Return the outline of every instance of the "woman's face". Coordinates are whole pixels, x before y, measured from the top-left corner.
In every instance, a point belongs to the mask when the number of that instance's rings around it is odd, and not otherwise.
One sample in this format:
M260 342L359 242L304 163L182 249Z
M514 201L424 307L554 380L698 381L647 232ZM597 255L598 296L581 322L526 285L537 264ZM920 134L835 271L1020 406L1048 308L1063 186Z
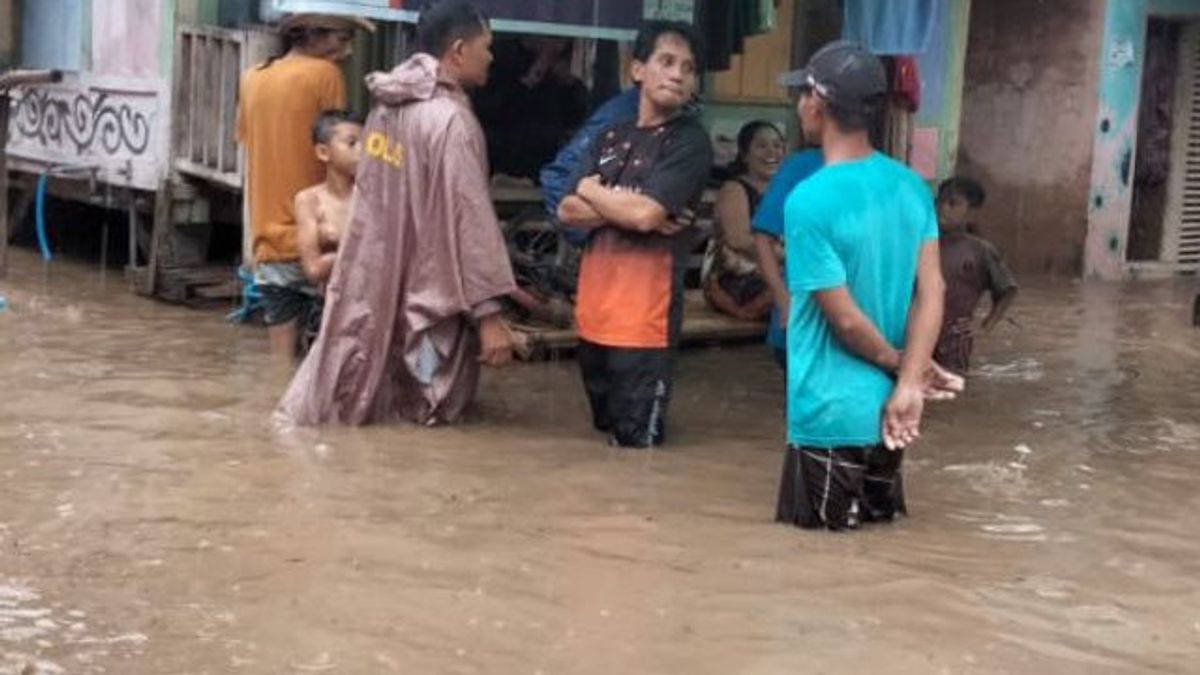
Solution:
M784 140L777 130L769 127L762 127L754 136L748 149L745 159L748 174L764 180L769 180L777 171L785 153Z

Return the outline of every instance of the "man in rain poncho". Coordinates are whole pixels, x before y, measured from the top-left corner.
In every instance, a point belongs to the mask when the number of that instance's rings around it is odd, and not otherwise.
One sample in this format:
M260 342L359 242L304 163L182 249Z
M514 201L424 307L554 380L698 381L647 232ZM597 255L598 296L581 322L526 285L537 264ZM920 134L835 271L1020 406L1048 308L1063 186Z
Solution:
M481 364L500 366L511 360L513 337L500 314L499 299L516 289L510 263L489 195L484 137L463 89L486 83L492 37L486 16L467 2L446 0L422 13L418 26L418 53L389 72L369 75L366 82L375 102L363 132L365 146L358 174L352 215L327 292L321 333L278 406L283 420L300 425L338 423L355 425L399 419L425 425L455 422L475 395Z

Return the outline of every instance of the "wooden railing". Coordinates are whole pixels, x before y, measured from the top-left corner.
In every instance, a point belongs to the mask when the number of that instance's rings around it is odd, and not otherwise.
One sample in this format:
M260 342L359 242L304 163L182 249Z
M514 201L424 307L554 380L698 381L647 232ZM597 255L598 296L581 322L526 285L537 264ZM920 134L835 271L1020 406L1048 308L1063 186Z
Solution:
M236 190L243 189L244 159L235 141L239 79L244 70L266 59L277 44L277 37L272 33L256 30L233 30L210 27L184 26L179 28L176 45L174 108L174 166L180 173L212 182Z

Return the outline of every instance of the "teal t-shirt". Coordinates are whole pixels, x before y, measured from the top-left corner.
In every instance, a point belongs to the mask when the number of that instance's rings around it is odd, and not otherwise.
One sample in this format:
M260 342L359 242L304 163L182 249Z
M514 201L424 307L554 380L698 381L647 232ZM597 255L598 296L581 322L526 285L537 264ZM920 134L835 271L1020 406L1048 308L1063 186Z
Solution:
M921 245L939 235L932 196L925 182L906 166L878 152L863 159L826 166L793 189L785 206L785 243L788 285L793 297L788 330L788 443L819 448L874 445L880 443L881 412L895 384L890 376L844 348L811 293L846 286L857 304L892 345L903 348Z

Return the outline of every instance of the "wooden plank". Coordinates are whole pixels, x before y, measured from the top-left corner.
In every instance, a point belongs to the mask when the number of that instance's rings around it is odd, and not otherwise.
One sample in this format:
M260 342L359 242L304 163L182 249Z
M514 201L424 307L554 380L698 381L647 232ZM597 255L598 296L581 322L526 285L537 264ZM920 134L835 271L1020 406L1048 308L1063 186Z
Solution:
M240 178L237 174L215 170L182 158L175 162L176 169L182 173L201 178L236 191L241 191L243 187Z
M206 119L208 123L205 138L205 165L211 168L219 167L219 156L221 125L221 117L219 111L214 111L213 107L219 99L221 86L220 57L220 39L214 38L209 40L206 47L205 78L206 85L205 96L201 104L200 112Z
M189 147L190 151L189 156L192 161L198 164L203 162L201 143L197 140L203 137L203 117L193 114L201 97L200 78L195 74L199 72L200 50L200 39L197 35L189 41L191 53L190 55L191 67L189 83L190 97L187 103L189 107L190 132Z
M170 235L173 225L171 218L171 206L172 194L171 183L170 179L164 179L155 194L155 205L152 223L151 242L142 289L145 295L153 297L156 293L159 270L162 260L163 241Z
M511 186L491 187L491 196L493 201L501 203L532 204L541 204L543 200L540 190L535 187Z
M222 68L224 75L223 80L221 110L222 122L221 141L223 149L221 163L217 168L224 174L236 174L238 170L238 149L235 136L237 113L237 93L240 76L239 63L241 46L239 42L226 41L222 54Z
M172 157L189 157L187 142L190 130L188 126L190 121L185 113L187 109L188 93L186 86L190 65L189 52L187 44L188 36L184 29L177 30L176 41L178 52L174 60L174 66L171 85L172 89Z
M685 290L684 318L681 333L681 343L685 345L720 343L738 343L764 339L767 323L742 321L719 313L709 307L698 289ZM515 329L521 333L534 353L572 349L577 345L578 337L574 329L549 328L530 325L515 325Z

